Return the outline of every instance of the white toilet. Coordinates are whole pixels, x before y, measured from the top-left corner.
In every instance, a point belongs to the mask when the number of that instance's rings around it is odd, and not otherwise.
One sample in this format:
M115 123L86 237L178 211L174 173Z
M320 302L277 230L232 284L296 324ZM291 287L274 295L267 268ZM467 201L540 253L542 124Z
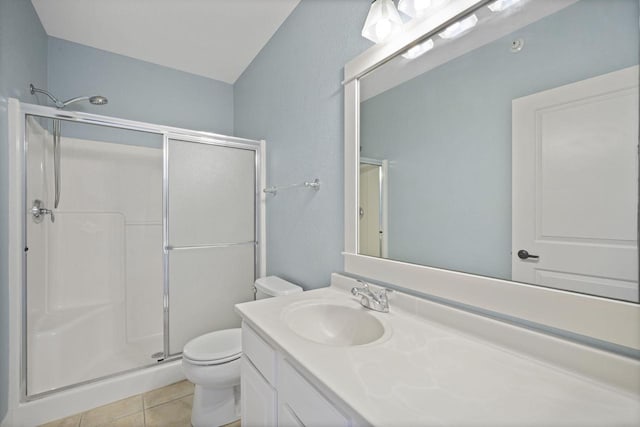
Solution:
M195 384L191 421L193 427L212 427L230 423L240 418L240 369L241 345L241 328L235 328L212 332L195 338L188 342L183 349L182 365L186 378ZM294 284L275 276L270 276L257 279L255 283L258 299L281 296L302 292L302 288Z

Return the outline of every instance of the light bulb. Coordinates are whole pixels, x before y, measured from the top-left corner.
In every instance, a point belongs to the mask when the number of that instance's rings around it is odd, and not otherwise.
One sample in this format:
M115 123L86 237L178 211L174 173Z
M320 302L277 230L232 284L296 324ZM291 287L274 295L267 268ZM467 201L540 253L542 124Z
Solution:
M406 51L402 56L407 59L414 59L422 55L430 50L434 47L434 43L432 39L429 39L415 46L414 46Z
M439 33L439 36L444 39L450 39L455 38L472 28L477 24L478 20L477 16L474 14L457 22L456 22L448 27L443 31Z
M376 38L379 40L385 40L390 34L392 30L392 26L390 22L387 20L382 20L375 24L375 30Z
M446 3L449 0L400 0L398 4L398 9L405 14L413 18L425 16L428 12L433 11Z
M393 34L399 30L402 25L402 21L398 12L392 0L375 0L371 6L362 31L362 36L376 43L382 42L386 40Z
M512 6L521 1L522 0L497 0L489 5L488 8L493 12L499 12L504 10Z

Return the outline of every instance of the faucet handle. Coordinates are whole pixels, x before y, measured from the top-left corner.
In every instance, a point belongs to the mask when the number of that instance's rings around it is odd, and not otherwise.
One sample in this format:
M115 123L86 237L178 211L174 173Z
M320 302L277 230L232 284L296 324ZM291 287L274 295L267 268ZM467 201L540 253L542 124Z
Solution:
M394 292L394 291L395 290L384 287L382 287L378 290L378 294L381 299L387 300L389 295L390 294Z
M364 287L362 288L369 289L369 283L364 281L360 279L356 279L358 280L356 281Z
M361 288L357 287L353 287L350 292L355 296L356 296L360 295L362 291L363 291L370 294L370 291L368 283L362 280L358 279L357 278L357 282L363 286Z
M391 289L376 286L374 289L370 289L368 283L362 280L356 279L361 286L362 287L353 287L350 292L355 296L361 296L360 302L363 307L373 310L386 313L389 312L388 294L394 291Z

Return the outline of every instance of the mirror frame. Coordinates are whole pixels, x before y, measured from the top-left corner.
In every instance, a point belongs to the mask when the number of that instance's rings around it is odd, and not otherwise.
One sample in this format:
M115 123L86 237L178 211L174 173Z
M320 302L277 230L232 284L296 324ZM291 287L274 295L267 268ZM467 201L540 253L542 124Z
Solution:
M488 277L368 256L358 254L358 236L359 164L360 78L408 49L440 31L469 13L495 0L451 0L449 4L430 17L420 22L407 22L399 34L387 42L373 46L346 64L344 68L344 158L345 166L344 211L344 272L391 284L413 291L495 313L502 317L516 318L528 322L633 349L640 350L640 304L621 301Z

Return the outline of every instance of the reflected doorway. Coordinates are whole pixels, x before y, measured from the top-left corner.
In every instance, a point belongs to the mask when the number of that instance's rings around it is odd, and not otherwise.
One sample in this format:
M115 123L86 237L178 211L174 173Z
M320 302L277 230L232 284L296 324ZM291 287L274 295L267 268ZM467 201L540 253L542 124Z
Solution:
M388 188L387 179L388 161L366 158L361 158L359 172L359 254L384 258L388 258L387 213Z

